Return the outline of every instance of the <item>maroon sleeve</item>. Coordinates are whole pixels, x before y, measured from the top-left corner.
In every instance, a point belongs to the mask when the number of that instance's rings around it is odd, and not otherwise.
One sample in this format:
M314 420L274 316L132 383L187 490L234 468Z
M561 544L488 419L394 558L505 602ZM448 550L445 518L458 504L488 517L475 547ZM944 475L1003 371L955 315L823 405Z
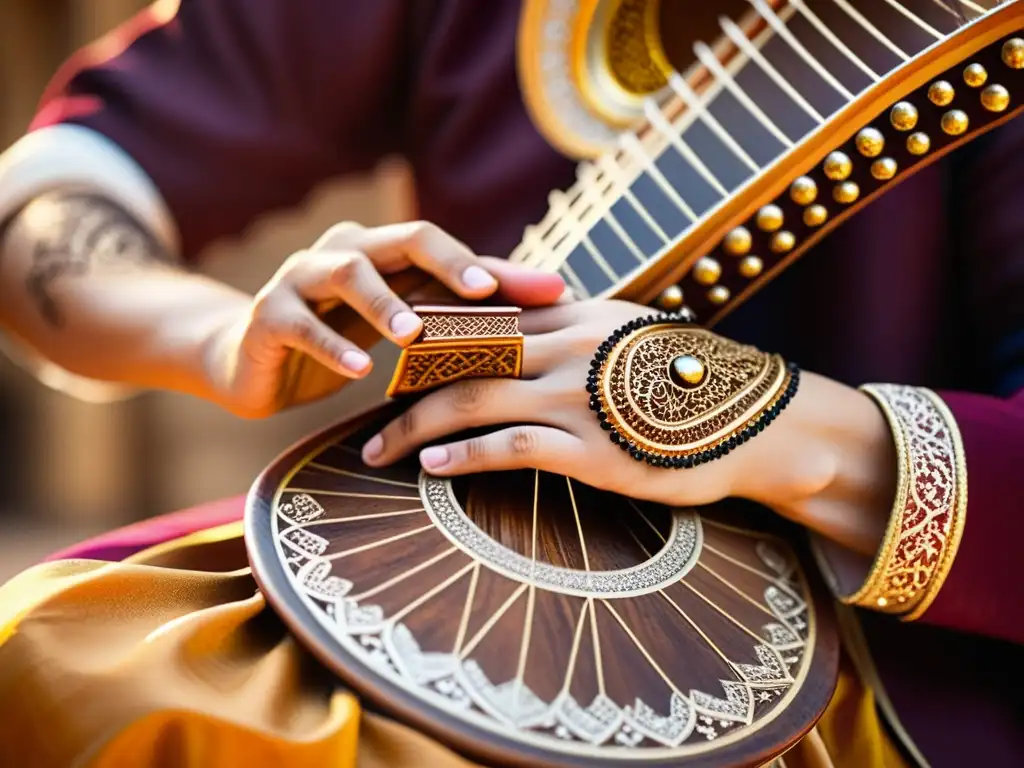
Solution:
M269 210L296 204L319 182L336 175L370 169L382 156L399 150L409 57L408 2L393 0L162 0L117 30L74 56L59 72L45 94L31 130L59 123L77 124L100 132L121 147L148 173L163 196L180 230L183 253L189 259L214 238L238 233L257 216Z
M966 457L968 493L966 523L958 554L941 592L920 621L1024 643L1024 403L1024 196L1021 185L1024 174L1024 120L1016 119L959 151L956 156L956 177L950 194L957 217L951 224L957 237L960 256L959 280L966 310L957 321L965 330L963 346L949 350L950 360L963 362L962 369L976 371L978 378L960 391L939 391L959 425Z

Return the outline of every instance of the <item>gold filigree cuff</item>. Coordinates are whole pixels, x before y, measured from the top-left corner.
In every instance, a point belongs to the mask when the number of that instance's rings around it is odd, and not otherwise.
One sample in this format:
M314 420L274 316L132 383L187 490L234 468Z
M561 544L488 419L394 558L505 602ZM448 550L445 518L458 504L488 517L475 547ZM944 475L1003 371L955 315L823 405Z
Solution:
M837 596L842 602L873 610L902 616L904 620L912 621L923 615L938 594L953 564L965 526L967 497L966 463L959 431L953 416L941 398L928 389L893 384L870 384L859 388L875 401L886 417L894 438L899 463L896 498L886 531L869 573L861 587L851 594Z
M518 320L521 310L515 307L459 307L417 306L412 308L423 322L423 330L415 342L403 350L387 392L388 396L416 394L467 378L518 378L521 374L523 354L523 337L519 330Z
M728 340L692 324L692 314L685 310L681 313L656 315L632 321L615 332L599 347L592 364L586 387L591 396L590 404L603 428L609 431L611 439L636 459L657 467L688 468L722 457L762 431L786 407L799 385L799 370L780 357Z

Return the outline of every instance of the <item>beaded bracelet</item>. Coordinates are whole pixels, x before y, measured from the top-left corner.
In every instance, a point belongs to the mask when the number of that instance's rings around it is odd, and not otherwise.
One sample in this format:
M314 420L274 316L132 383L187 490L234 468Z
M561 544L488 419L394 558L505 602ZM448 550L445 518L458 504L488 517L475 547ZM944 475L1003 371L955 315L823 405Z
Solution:
M726 339L694 325L694 315L686 308L676 313L660 313L630 321L611 334L597 349L586 382L591 407L612 441L635 459L656 467L689 468L723 457L764 430L787 406L799 387L800 369L776 356Z

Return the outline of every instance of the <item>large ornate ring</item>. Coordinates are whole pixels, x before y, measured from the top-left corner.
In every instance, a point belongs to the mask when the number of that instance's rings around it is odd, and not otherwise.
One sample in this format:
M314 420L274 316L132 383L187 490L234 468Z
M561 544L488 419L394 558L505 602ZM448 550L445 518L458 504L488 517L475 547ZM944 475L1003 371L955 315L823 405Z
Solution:
M586 385L592 409L612 440L636 459L657 467L687 468L720 458L761 432L787 406L799 385L799 369L776 355L725 339L692 324L693 315L687 309L680 313L661 314L635 320L614 332L597 350Z
M469 307L417 306L412 308L423 322L423 330L415 342L402 351L387 393L391 396L419 393L467 378L517 378L521 375L523 355L523 339L518 323L521 310L516 307Z

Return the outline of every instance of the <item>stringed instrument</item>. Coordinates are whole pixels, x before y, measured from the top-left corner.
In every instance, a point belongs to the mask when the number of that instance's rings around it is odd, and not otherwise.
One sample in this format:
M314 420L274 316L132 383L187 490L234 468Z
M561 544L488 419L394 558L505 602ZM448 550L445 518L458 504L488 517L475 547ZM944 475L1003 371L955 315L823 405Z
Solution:
M840 643L828 599L796 530L751 505L730 502L699 509L672 509L596 490L565 478L535 471L493 473L449 480L428 476L413 458L379 471L361 464L361 444L406 407L401 399L316 435L285 453L254 483L246 509L246 541L255 575L269 601L301 642L366 700L477 761L498 765L765 765L775 760L813 728L833 693ZM689 35L677 34L680 0L526 0L519 30L519 66L525 99L536 123L554 145L583 161L573 188L552 194L549 215L527 231L511 259L560 273L579 297L618 297L675 310L684 303L710 328L845 220L916 171L1015 116L1024 108L1024 3L951 0L756 0L687 6ZM438 319L437 338L464 341L507 333L515 321L500 312L462 313ZM341 307L327 319L360 344L370 340L369 326ZM424 288L424 277L408 272L390 281L407 298ZM454 358L436 384L460 378L457 352Z

